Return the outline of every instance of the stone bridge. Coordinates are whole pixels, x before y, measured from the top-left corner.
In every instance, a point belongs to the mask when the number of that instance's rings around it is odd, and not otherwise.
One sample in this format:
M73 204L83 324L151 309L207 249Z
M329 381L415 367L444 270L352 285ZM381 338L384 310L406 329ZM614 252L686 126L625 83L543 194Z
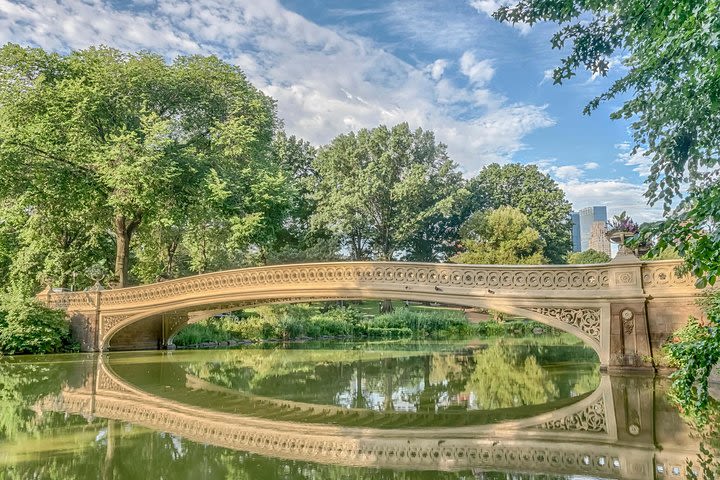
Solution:
M449 305L490 309L535 320L577 336L596 351L603 368L651 368L659 366L659 349L675 329L685 324L689 315L703 318L695 302L702 291L695 289L693 278L676 276L677 261L642 262L628 255L605 265L494 266L398 262L341 262L271 266L224 271L129 288L58 293L49 288L38 296L50 306L66 309L71 319L74 334L84 351L164 348L172 344L172 338L183 326L215 314L270 303L285 303L327 300L390 299L437 302Z
M459 427L384 429L259 418L242 412L230 413L195 406L145 392L116 374L102 355L87 368L86 380L82 386L64 389L60 394L43 398L34 408L39 411L54 411L120 421L180 436L196 442L273 457L337 465L412 470L471 470L481 478L484 471L517 471L543 474L625 479L686 478L686 460L695 460L699 447L696 441L688 442L688 430L675 409L664 402L664 394L656 394L652 376L622 376L602 374L598 389L569 405L531 417L494 423ZM333 414L326 405L294 403L292 410L302 410L307 418ZM364 410L342 409L345 415L362 415ZM187 390L197 389L189 378Z

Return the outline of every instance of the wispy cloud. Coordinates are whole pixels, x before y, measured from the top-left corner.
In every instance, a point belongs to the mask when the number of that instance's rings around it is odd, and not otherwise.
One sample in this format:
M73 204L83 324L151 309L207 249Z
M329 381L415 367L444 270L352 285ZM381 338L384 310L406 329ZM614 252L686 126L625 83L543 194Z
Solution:
M488 59L478 60L473 52L469 51L465 51L460 59L460 71L469 79L471 83L482 86L488 83L494 75L495 71L490 60Z
M648 154L647 150L643 148L639 148L634 151L629 148L629 144L621 144L619 150L617 161L623 163L624 165L633 167L633 171L637 172L639 176L645 178L650 174L652 162L651 158L646 154Z

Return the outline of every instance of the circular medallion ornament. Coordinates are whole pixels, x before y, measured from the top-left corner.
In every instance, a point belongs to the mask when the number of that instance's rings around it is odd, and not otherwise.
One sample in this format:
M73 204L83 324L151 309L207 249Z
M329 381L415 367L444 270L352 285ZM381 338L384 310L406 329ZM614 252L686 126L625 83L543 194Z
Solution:
M634 436L638 435L640 432L640 427L636 424L631 424L628 429L630 434Z
M634 330L634 314L632 310L628 309L623 309L620 313L621 320L622 318L623 329L626 334L631 334Z

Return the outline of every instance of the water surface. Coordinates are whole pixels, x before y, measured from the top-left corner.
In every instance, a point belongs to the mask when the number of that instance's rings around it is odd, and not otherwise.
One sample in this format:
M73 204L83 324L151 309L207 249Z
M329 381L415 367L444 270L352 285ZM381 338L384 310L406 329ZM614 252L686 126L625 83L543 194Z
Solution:
M607 478L653 478L661 472L669 478L684 478L686 460L693 458L699 448L674 408L665 401L664 385L647 376L613 377L600 373L594 351L561 339L476 340L465 342L432 342L318 343L260 346L229 350L149 352L2 358L0 367L0 478L251 478L256 479L455 478L563 478L580 475Z

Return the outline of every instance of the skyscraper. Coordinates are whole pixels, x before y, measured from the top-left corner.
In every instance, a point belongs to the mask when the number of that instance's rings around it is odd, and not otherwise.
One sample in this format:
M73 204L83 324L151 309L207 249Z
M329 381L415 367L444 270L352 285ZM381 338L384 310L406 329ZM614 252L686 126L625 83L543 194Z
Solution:
M572 232L572 252L578 252L582 251L581 242L580 219L579 213L575 212L571 212Z
M605 206L594 206L581 209L579 212L572 212L571 217L573 224L573 251L583 251L591 249L611 255L610 244L606 237L607 209Z

